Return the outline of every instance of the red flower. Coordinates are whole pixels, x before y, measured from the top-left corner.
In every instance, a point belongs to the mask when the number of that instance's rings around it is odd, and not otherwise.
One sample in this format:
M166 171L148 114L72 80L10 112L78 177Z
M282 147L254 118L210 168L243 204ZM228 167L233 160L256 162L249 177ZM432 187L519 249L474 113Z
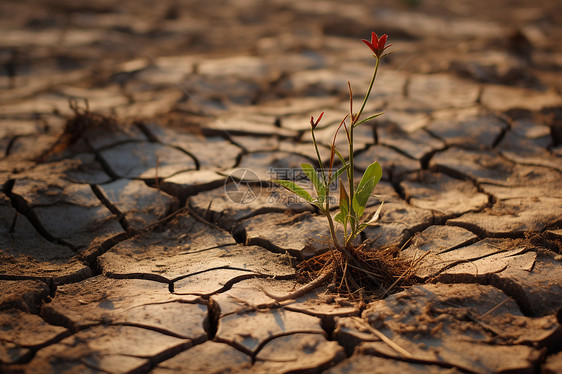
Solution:
M319 123L322 118L322 117L324 114L324 112L322 112L316 121L314 121L314 117L312 115L310 122L312 129L315 129Z
M379 39L376 33L372 31L371 39L370 43L368 40L362 39L362 40L374 53L377 58L381 58L384 51L386 49L392 45L392 44L385 46L388 36L387 34L382 35Z

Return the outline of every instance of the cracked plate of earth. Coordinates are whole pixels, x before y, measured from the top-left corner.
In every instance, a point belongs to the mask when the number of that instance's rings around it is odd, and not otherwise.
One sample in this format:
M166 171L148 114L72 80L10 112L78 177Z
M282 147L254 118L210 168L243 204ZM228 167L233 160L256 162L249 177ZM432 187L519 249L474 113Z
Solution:
M462 2L410 1L301 2L291 1L95 1L86 4L61 1L1 2L0 88L0 371L8 373L380 373L562 373L562 152L562 12L557 1L542 0L519 6L505 0ZM366 209L373 214L384 200L379 220L361 234L371 251L383 246L397 246L404 261L420 261L415 274L418 283L376 300L356 301L321 286L294 300L276 301L266 294L286 294L299 287L294 265L326 250L328 233L322 216L310 206L267 181L275 177L291 178L311 189L297 172L300 163L316 163L309 131L310 115L326 114L316 133L322 158L328 159L333 132L348 109L348 79L359 96L374 65L361 42L373 30L387 34L397 52L385 59L370 106L386 113L356 130L355 167L359 173L377 159L384 173Z

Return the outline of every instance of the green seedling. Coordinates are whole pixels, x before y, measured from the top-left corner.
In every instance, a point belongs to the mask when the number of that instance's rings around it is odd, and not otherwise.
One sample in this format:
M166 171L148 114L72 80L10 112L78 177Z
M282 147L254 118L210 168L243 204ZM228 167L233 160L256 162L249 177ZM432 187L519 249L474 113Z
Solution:
M315 134L315 130L325 113L321 113L317 120L311 117L311 135L320 168L319 174L311 164L301 163L302 170L314 187L316 196L312 196L308 191L292 181L276 179L272 181L284 187L318 208L319 212L327 218L332 246L341 252L345 248L350 249L354 240L358 234L375 221L378 217L381 207L369 221L364 220L365 208L368 200L382 175L382 169L379 163L375 161L367 167L358 185L354 185L354 128L383 114L379 113L363 118L362 116L368 100L371 94L378 71L381 59L385 56L384 51L391 45L385 46L388 35L384 35L379 38L373 31L371 41L363 40L374 53L374 57L376 61L370 84L359 111L354 114L353 107L353 95L349 81L350 111L342 120L335 133L331 148L331 154L328 167L325 168L319 151ZM339 183L339 211L333 218L330 209L330 185L335 182ZM336 138L341 128L344 129L349 148L349 156L347 161L336 147ZM343 231L343 244L338 238L334 221L342 225ZM336 155L338 157L342 165L339 169L334 171L333 167ZM342 178L346 174L347 186Z
M391 45L386 45L387 35L378 36L373 32L370 40L362 40L371 50L375 59L374 71L368 89L358 112L353 111L353 94L349 81L349 112L341 121L334 134L328 163L324 164L319 151L315 131L324 114L320 114L316 120L312 116L310 121L312 142L316 153L319 170L306 163L301 164L302 170L314 188L313 195L293 181L276 179L273 182L287 189L316 207L321 214L326 217L330 236L330 243L333 250L328 256L320 255L325 263L315 280L302 288L307 290L330 279L340 279L339 289L344 286L351 293L353 288L362 290L364 282L358 280L357 272L361 273L360 279L368 279L369 283L384 289L384 276L373 272L385 265L394 256L386 254L380 256L374 261L372 255L363 250L364 246L356 244L356 238L367 227L374 224L378 218L383 204L378 209L372 217L365 218L365 209L369 199L382 176L382 167L376 160L367 167L358 184L355 183L354 166L354 130L359 126L383 114L379 113L364 117L364 111L372 91L382 58L388 55L385 51ZM341 128L344 130L348 146L348 155L347 160L336 147L336 139ZM330 207L330 186L334 183L339 184L339 205L332 216L333 207ZM299 292L281 297L267 294L278 300L297 297ZM342 165L337 169L333 168L337 157ZM348 276L353 273L347 268L353 268L355 276ZM337 229L341 230L342 235L338 236ZM374 266L373 261L377 262Z

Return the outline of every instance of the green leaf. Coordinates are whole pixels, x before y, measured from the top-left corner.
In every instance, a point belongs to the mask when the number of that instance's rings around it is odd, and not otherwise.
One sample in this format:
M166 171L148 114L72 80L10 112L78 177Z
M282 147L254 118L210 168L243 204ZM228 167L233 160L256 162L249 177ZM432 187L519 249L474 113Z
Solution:
M361 180L356 190L355 194L353 198L353 209L356 214L358 219L362 216L366 205L369 198L373 190L376 185L380 180L382 176L382 168L378 162L373 162L375 163L370 164L363 175Z
M358 228L357 232L354 234L356 235L358 234L366 228L370 226L374 226L380 215L381 210L385 202L381 202L381 203L374 215L372 216L370 220L366 222L359 225Z
M378 117L385 113L383 112L379 113L378 113L362 120L353 125L353 129L354 128L363 123Z
M357 230L352 236L350 240L356 239L354 238L360 233L366 228L370 225L366 225L368 224L363 223L358 226Z
M343 212L339 212L334 216L334 220L340 223L345 226L344 219L345 219L343 214L341 213Z
M325 200L326 194L326 188L323 182L319 177L316 171L311 164L303 163L302 162L301 167L306 176L310 179L313 184L318 196L319 200L321 203Z
M378 220L384 202L383 201L371 219L367 222L358 225L357 230L353 233L351 239L349 240L352 240L361 232L367 227L376 225L376 221Z
M349 164L346 164L346 165L342 167L338 170L334 174L331 178L328 184L329 185L331 185L333 182L335 180L344 172L349 168Z
M314 200L308 192L298 185L291 181L285 180L272 180L271 182L278 184L282 186L301 197L307 201L307 202L311 202Z
M334 148L336 154L342 163L343 164L345 165L346 163L345 159L338 150Z
M367 201L369 197L375 186L372 179L370 179L360 188L357 189L356 193L353 198L352 208L356 215L357 219L360 219L363 214Z

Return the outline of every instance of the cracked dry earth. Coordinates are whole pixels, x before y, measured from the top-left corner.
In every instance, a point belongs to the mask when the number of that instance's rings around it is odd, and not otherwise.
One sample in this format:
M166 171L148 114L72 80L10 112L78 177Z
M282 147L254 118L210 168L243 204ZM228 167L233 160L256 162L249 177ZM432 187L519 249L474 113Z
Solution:
M5 1L1 2L0 149L0 372L10 373L356 373L562 373L562 125L561 68L562 12L557 1L402 1L308 2L289 0L257 1L109 1L80 2ZM365 90L374 64L361 40L373 30L388 34L398 52L385 59L370 108L386 114L358 128L356 163L358 172L377 159L385 172L369 207L373 212L385 201L379 224L363 232L372 250L394 243L406 261L425 256L416 271L418 284L380 299L358 304L321 288L296 300L275 303L262 290L283 294L297 288L294 264L325 249L325 221L308 206L261 181L314 159L308 131L310 116L327 112L317 134L324 151L347 106L347 79L357 95Z

